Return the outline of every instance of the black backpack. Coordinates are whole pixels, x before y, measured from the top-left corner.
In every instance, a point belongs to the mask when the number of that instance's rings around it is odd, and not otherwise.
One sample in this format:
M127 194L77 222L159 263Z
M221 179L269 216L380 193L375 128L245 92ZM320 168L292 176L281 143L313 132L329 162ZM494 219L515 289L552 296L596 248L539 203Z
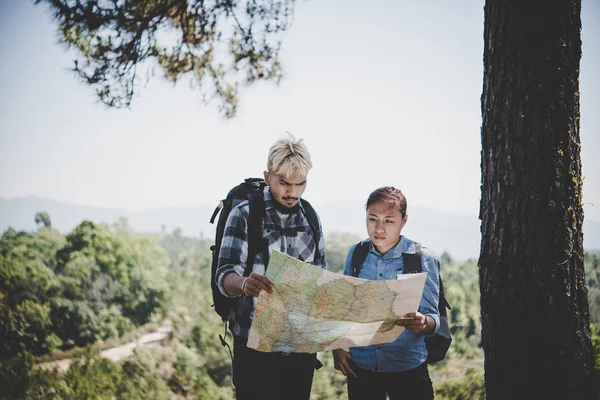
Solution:
M220 211L216 229L215 243L212 247L211 285L214 311L226 322L231 309L234 309L237 303L237 298L227 298L222 294L217 286L215 279L222 239L227 219L232 209L244 201L249 200L248 237L248 256L244 276L248 276L252 271L253 263L257 254L264 251L265 267L268 260L268 244L262 237L262 221L265 210L263 191L266 185L265 181L260 178L249 178L230 190L225 199L221 200L209 221L213 224ZM316 212L307 200L300 199L302 206L311 229L314 234L314 239L316 244L315 253L315 259L320 259L319 244L321 232Z
M440 289L438 306L440 317L440 325L435 335L425 337L425 342L428 353L426 362L430 364L438 362L444 359L452 341L452 339L449 327L446 309L451 309L450 305L445 297L442 280L440 274ZM415 254L403 253L404 269L404 273L417 273L422 272L421 253L421 245L415 242ZM361 242L356 245L351 261L352 276L357 277L367 256L369 249L369 242ZM438 272L440 268L439 260L436 260L438 265Z

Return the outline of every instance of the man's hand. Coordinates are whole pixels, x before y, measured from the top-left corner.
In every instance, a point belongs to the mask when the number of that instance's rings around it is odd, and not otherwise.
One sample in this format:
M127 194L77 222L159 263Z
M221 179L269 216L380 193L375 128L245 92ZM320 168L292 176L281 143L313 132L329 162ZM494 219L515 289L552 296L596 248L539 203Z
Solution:
M232 272L226 275L223 280L223 285L227 293L231 296L239 296L243 293L248 296L258 296L261 290L265 290L269 293L272 293L273 289L273 283L265 277L259 274L252 272L248 277L244 277Z
M262 289L271 294L273 293L273 284L270 280L263 276L257 273L253 272L242 282L241 290L244 294L248 296L252 296L257 297Z
M355 372L351 368L348 361L351 359L350 353L342 349L333 349L334 363L334 368L342 372L346 376L350 375L356 377Z

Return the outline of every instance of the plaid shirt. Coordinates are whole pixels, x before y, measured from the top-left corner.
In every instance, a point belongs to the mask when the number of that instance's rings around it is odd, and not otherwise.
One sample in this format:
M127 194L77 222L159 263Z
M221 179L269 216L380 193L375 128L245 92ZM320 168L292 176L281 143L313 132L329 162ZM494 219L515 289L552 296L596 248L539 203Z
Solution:
M300 260L326 269L324 236L321 235L319 243L320 258L315 261L315 241L303 208L300 203L300 212L293 214L284 214L277 211L268 186L264 189L265 213L263 223L262 236L268 241L269 253L274 249ZM248 256L248 230L249 204L247 200L232 209L226 223L219 256L217 272L215 278L220 291L227 297L234 297L228 295L223 288L223 280L226 274L233 273L243 276ZM241 294L237 303L237 309L231 311L228 319L231 332L238 339L247 340L258 297L248 296ZM254 259L252 271L264 275L266 270L263 252L259 252Z

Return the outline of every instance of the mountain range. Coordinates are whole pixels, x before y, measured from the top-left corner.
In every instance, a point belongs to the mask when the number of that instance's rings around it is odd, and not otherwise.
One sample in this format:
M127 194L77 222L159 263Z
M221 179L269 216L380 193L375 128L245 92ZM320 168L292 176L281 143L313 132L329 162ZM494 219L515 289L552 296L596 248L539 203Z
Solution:
M214 206L203 204L191 206L157 208L140 211L131 211L119 208L107 208L92 206L75 205L34 196L9 199L0 199L0 230L3 232L10 227L17 230L32 231L36 229L34 218L36 213L43 211L49 214L53 227L62 233L67 233L82 221L86 219L96 222L112 223L125 217L134 231L142 233L169 231L180 229L182 234L192 236L214 237L215 226L210 224L209 220L214 210ZM478 258L480 248L480 222L476 215L454 214L422 206L411 206L408 211L409 219L403 234L440 254L445 251L456 259ZM327 234L334 231L351 233L363 237L367 237L364 222L364 201L356 200L343 200L331 203L314 205L320 216L327 241ZM600 222L584 220L584 249L589 250L600 249Z

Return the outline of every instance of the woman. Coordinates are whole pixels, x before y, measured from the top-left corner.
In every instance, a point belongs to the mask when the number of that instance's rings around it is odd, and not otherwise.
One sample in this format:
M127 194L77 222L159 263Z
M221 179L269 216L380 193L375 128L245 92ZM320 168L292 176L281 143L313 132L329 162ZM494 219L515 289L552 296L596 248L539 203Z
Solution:
M426 364L427 352L424 340L425 336L434 333L439 325L438 301L439 295L439 275L435 253L423 247L421 254L422 271L428 273L421 302L417 312L407 314L397 324L406 328L393 343L350 348L350 353L342 349L333 350L335 367L348 377L348 394L350 400L368 399L370 400L385 399L387 394L390 399L433 399L433 389ZM371 193L366 203L366 225L369 238L363 242L370 242L368 254L359 273L360 278L375 280L392 280L404 271L403 253L415 253L415 242L400 234L407 221L407 201L401 191L393 187L382 187ZM351 261L356 245L350 249L345 263L344 274L351 275Z

